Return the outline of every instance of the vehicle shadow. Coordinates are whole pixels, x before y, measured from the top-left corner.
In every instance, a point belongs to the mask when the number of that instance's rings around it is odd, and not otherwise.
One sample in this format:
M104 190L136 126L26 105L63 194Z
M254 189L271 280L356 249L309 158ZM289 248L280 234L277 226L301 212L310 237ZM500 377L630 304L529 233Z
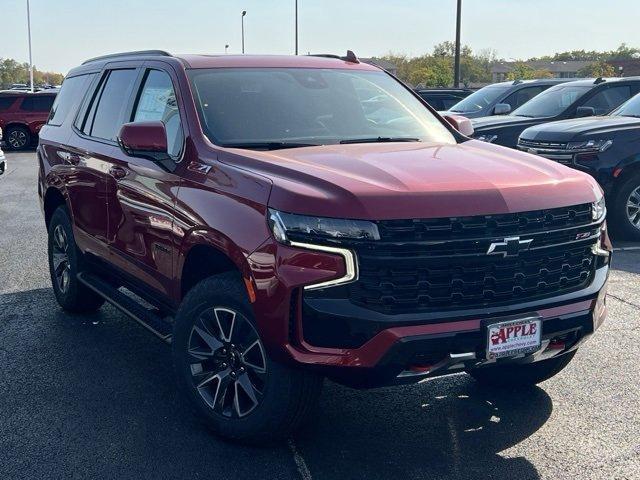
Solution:
M541 428L552 413L552 400L539 386L516 390L494 390L481 387L465 374L432 380L419 385L368 391L355 391L333 384L328 385L324 393L321 412L315 426L297 437L297 444L312 473L319 478L369 479L374 478L431 478L446 479L509 478L534 479L540 477L533 464L524 457L511 458L499 455L501 451L517 444Z

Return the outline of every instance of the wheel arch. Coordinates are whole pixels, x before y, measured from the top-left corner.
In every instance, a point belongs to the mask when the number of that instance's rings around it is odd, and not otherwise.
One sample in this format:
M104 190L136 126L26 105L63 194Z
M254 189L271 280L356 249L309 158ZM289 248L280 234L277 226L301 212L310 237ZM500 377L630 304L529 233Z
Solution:
M66 198L59 188L51 186L46 189L43 199L43 207L46 227L49 228L50 221L52 216L55 211L59 206L63 205L68 207Z
M179 288L178 293L180 300L201 280L220 273L235 272L244 280L245 288L249 289L248 293L251 300L253 290L250 269L245 254L240 247L236 245L225 236L217 232L206 230L198 230L190 233L185 240L179 254L176 271Z

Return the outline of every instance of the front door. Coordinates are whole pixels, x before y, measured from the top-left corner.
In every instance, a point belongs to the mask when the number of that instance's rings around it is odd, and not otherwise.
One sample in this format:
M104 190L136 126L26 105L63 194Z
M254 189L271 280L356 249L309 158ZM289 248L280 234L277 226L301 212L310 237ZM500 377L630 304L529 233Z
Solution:
M163 295L170 298L173 288L173 257L174 247L177 243L174 228L175 197L181 179L165 166L147 159L131 157L118 149L113 156L109 175L107 179L108 227L108 242L110 246L112 262ZM144 71L129 114L125 121L162 121L167 131L169 154L177 163L181 157L184 144L183 129L172 79L168 72L160 68L149 68Z

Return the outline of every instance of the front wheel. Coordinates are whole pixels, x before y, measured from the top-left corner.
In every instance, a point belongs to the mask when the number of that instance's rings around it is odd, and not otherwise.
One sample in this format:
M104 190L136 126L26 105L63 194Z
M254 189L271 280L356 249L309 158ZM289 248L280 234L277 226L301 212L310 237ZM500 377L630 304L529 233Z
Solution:
M514 364L498 365L478 368L467 371L474 379L480 383L496 387L504 387L527 386L538 384L554 376L564 369L571 361L575 357L576 350L568 353L555 357L537 362L525 364Z
M252 310L242 283L235 274L223 274L201 281L187 294L177 314L172 343L174 362L179 386L197 412L216 433L225 438L252 443L264 443L285 438L303 423L316 406L322 384L322 378L315 374L286 366L272 361L267 354L254 320Z
M640 240L640 174L629 179L622 184L618 190L614 198L612 215L613 218L612 227L626 238L630 240Z

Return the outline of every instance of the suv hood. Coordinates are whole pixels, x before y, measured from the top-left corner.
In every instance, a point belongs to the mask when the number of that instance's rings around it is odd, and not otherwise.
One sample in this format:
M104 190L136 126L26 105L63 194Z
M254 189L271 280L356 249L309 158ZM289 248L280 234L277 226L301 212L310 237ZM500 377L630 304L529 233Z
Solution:
M490 129L504 127L519 125L524 125L528 123L535 123L539 122L539 119L512 115L499 115L495 116L489 116L472 119L472 124L476 132L481 132L486 129Z
M533 155L477 141L471 140L460 144L405 143L337 145L284 149L268 152L230 149L226 152L239 154L225 160L265 176L273 182L269 206L286 212L332 217L375 220L403 218L428 218L506 213L559 207L595 201L600 191L595 180L583 173Z
M576 139L584 140L591 137L605 135L622 130L631 129L640 129L640 118L621 116L605 116L601 117L591 117L559 121L535 126L529 128L522 133L521 138L528 140L567 142Z

